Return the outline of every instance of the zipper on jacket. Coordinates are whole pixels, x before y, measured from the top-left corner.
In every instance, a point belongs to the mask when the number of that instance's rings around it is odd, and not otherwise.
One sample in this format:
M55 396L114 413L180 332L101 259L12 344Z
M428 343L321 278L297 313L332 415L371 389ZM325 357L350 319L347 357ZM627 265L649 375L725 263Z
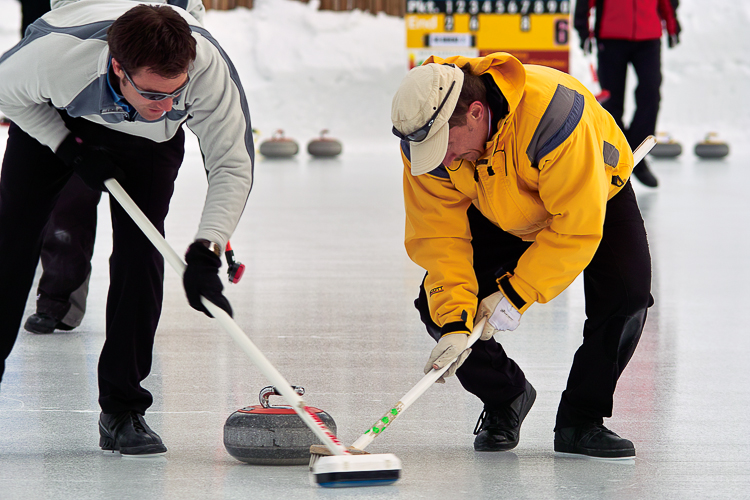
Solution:
M489 163L489 159L485 158L481 160L478 160L475 164L475 171L474 175L477 185L478 183L478 188L487 204L489 212L490 211L495 222L499 226L500 222L486 189L479 175L479 165L486 165L487 176L492 177L497 174ZM504 149L495 149L490 157L492 157L499 152L503 154L505 169L505 174L507 178L507 158Z

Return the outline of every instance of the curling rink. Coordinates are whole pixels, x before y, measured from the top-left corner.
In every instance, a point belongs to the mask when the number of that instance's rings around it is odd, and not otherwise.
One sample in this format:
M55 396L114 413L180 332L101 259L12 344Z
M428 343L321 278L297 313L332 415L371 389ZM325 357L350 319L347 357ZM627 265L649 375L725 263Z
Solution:
M539 393L522 429L519 447L507 453L474 453L472 431L483 406L453 379L433 387L367 448L372 453L395 453L403 462L402 478L392 486L327 490L310 485L306 466L256 466L239 462L227 453L222 442L224 421L237 409L258 403L258 391L269 383L217 323L190 308L176 273L166 269L164 310L157 333L152 374L144 382L156 400L145 418L170 450L163 458L127 459L98 449L96 365L103 340L111 233L106 195L99 207L100 220L87 313L82 325L73 331L40 336L21 330L0 389L0 499L297 499L693 499L750 497L750 263L750 233L744 215L750 212L748 146L736 144L724 160L700 160L687 144L677 160L650 160L661 186L649 190L633 180L650 238L655 306L651 308L641 341L616 390L614 416L604 424L635 443L637 458L620 462L561 456L553 452L553 419L574 353L580 343L585 310L580 279L549 304L536 304L523 317L519 330L498 337ZM424 273L408 259L403 246L403 213L400 159L395 138L392 150L348 152L334 159L313 159L304 152L289 160L257 159L254 188L232 243L236 258L248 267L240 283L224 285L239 325L289 382L306 388L305 401L333 416L342 442L350 444L421 378L423 365L433 345L412 304ZM194 237L205 195L205 179L196 143L189 133L188 155L180 173L167 222L167 240L181 255ZM35 312L33 290L24 318ZM0 150L4 149L7 127L0 130Z

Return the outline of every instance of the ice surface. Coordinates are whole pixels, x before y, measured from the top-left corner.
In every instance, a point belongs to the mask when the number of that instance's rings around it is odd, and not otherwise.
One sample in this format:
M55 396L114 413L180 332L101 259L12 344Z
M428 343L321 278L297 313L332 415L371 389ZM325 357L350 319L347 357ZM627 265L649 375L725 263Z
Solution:
M0 499L143 499L290 498L661 499L746 498L750 482L750 427L747 416L750 405L750 312L750 235L743 217L750 209L744 181L748 176L748 78L750 9L749 2L682 0L683 44L664 53L665 78L660 126L684 142L680 158L651 162L661 184L655 191L635 185L649 234L654 269L653 292L655 298L639 348L619 384L610 428L635 441L638 458L625 464L562 457L551 452L554 416L584 319L582 284L578 281L550 304L531 307L518 330L499 338L539 392L524 425L519 447L508 453L474 453L471 433L482 406L453 380L422 395L367 451L396 454L404 463L403 479L390 487L328 491L310 486L305 467L251 467L228 456L222 444L223 421L236 409L253 404L266 381L218 325L188 307L178 277L166 270L164 311L157 336L152 373L145 383L156 399L146 418L170 448L165 458L129 461L98 451L96 365L103 340L110 230L106 200L100 204L100 221L87 314L81 327L69 333L40 336L21 331L0 390ZM303 152L291 160L257 162L255 186L232 242L237 257L248 269L239 285L224 285L240 326L291 383L306 387L305 401L332 414L344 444L352 442L421 378L421 368L433 343L424 332L412 303L423 273L405 256L400 161L389 123L390 99L405 70L403 21L385 16L317 11L308 5L280 0L260 0L255 11L208 12L207 25L230 53L247 88L254 124L266 138L279 127L303 144L325 127L345 144L338 159L313 160ZM191 138L166 225L167 239L180 254L193 238L206 186L199 151ZM732 141L732 154L723 161L705 161L692 156L692 142L711 129ZM18 40L19 2L0 0L0 51ZM585 79L588 69L575 46L572 71ZM0 153L4 147L6 130L0 129ZM32 292L26 314L35 310Z

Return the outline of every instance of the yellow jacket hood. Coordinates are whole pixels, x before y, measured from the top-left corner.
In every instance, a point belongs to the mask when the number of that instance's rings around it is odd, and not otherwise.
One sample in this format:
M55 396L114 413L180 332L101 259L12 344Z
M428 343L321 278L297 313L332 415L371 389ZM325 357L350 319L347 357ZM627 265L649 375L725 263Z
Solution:
M514 113L522 99L526 83L526 71L523 64L513 56L507 53L495 53L482 58L469 58L462 56L455 56L444 59L432 55L423 63L454 64L460 69L469 63L473 74L477 75L488 73L492 75L495 82L509 104L510 114Z

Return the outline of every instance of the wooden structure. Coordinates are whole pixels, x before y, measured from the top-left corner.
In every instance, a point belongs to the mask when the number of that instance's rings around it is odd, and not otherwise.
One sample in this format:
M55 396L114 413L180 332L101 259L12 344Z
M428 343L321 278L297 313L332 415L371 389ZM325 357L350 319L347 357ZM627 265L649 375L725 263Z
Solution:
M381 12L395 16L403 17L405 12L405 0L320 0L320 10L341 11L350 11L356 9L374 14ZM202 0L206 9L227 10L233 9L237 7L253 8L253 0ZM307 3L307 0L298 0Z

